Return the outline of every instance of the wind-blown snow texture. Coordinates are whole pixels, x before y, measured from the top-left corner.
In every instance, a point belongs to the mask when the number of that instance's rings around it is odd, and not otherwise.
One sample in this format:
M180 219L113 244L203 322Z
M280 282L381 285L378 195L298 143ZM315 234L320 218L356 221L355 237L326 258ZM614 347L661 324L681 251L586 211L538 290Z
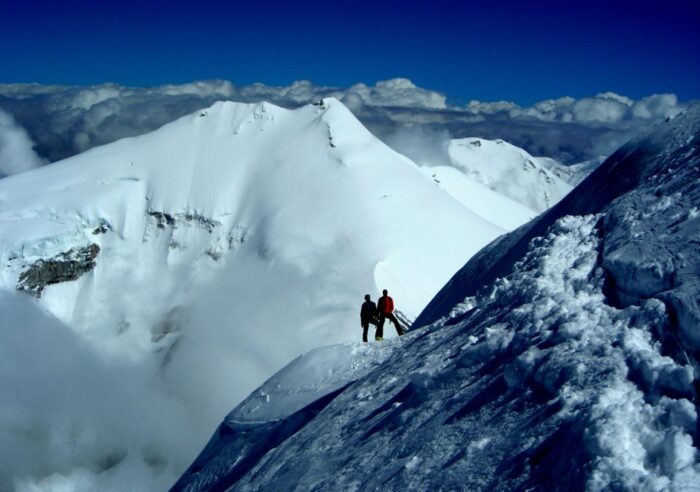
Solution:
M285 369L266 385L264 401L259 390L227 417L203 452L173 490L528 490L539 487L556 490L695 490L700 482L697 379L700 248L697 238L700 221L700 109L696 107L619 150L553 210L486 247L457 274L419 318L427 326L390 343L376 366L364 362L365 376L349 370L347 380L318 386L318 398L301 407L298 400L284 413L286 387L269 393L272 382L285 380ZM273 418L265 418L265 402L274 407ZM327 357L320 351L318 367L325 368ZM347 348L345 358L352 361L358 354Z

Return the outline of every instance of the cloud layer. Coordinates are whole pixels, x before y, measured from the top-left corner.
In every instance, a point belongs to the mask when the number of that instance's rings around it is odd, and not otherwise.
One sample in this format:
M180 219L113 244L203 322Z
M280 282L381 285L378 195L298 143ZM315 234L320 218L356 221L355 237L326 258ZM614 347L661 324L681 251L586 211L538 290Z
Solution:
M415 153L416 142L403 137L414 134L435 140L436 136L443 138L481 137L490 139L501 138L523 148L532 154L552 157L569 164L609 154L627 140L660 119L677 113L685 106L672 94L653 95L637 101L610 92L578 100L568 97L541 101L528 108L507 101L491 102L472 101L463 106L450 105L444 94L418 87L409 80L399 78L377 82L373 87L360 83L346 88L319 86L307 81L298 81L288 86L278 87L259 84L236 86L227 81L206 81L149 88L133 88L110 84L86 87L48 86L33 84L0 84L0 108L11 115L29 134L23 141L23 130L16 125L2 128L0 138L15 143L14 147L31 151L32 139L39 155L52 162L121 138L142 134L221 99L248 102L269 101L284 107L297 107L330 95L342 100L370 130L402 151ZM12 160L23 163L15 167L3 163L5 174L37 165L37 158L28 158Z
M47 162L37 155L33 150L34 144L25 130L16 123L12 115L0 109L0 177L20 172L40 166Z

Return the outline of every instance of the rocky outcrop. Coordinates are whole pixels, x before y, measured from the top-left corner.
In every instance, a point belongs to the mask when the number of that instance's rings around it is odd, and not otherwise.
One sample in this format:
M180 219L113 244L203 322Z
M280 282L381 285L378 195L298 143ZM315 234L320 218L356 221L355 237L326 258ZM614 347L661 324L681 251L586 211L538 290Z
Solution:
M195 212L184 212L175 214L171 214L163 211L148 210L147 215L152 218L152 222L160 229L164 229L168 226L178 227L179 226L197 226L211 233L217 228L221 226L221 222L207 217Z
M164 229L168 225L175 225L175 220L173 216L167 213L159 211L148 211L147 214L148 216L152 217L156 225L160 229Z
M82 248L74 248L48 259L41 259L29 266L18 278L17 289L41 297L42 293L46 286L63 282L75 280L96 267L95 259L100 251L99 246L94 243Z

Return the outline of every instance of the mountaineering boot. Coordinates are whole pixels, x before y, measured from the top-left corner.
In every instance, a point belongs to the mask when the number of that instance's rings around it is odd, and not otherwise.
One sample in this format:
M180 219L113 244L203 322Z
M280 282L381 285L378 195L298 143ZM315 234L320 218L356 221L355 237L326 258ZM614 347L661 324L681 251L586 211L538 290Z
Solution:
M382 341L383 339L383 337L377 336L375 336L375 341Z

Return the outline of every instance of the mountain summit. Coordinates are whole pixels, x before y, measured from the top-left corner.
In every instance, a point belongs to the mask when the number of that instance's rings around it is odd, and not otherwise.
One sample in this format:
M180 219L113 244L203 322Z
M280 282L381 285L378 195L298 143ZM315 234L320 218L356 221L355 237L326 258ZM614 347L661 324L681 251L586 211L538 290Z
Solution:
M25 477L29 488L39 479L45 488L59 471L95 491L118 483L123 488L161 488L181 474L223 414L293 357L318 346L360 340L359 308L364 295L387 288L406 317L413 318L466 259L505 231L488 218L506 216L512 204L526 220L518 205L492 194L493 206L486 217L449 195L412 162L380 142L337 100L330 98L292 111L269 104L216 103L143 136L121 140L48 166L0 180L0 303L6 316L1 328L0 360L17 361L0 381L2 394L23 395L33 387L32 396L14 398L0 418L0 442L13 452L13 462L0 463L0 489L17 477ZM70 449L50 444L56 441L76 443ZM40 353L44 363L25 369ZM174 436L173 429L188 429Z

